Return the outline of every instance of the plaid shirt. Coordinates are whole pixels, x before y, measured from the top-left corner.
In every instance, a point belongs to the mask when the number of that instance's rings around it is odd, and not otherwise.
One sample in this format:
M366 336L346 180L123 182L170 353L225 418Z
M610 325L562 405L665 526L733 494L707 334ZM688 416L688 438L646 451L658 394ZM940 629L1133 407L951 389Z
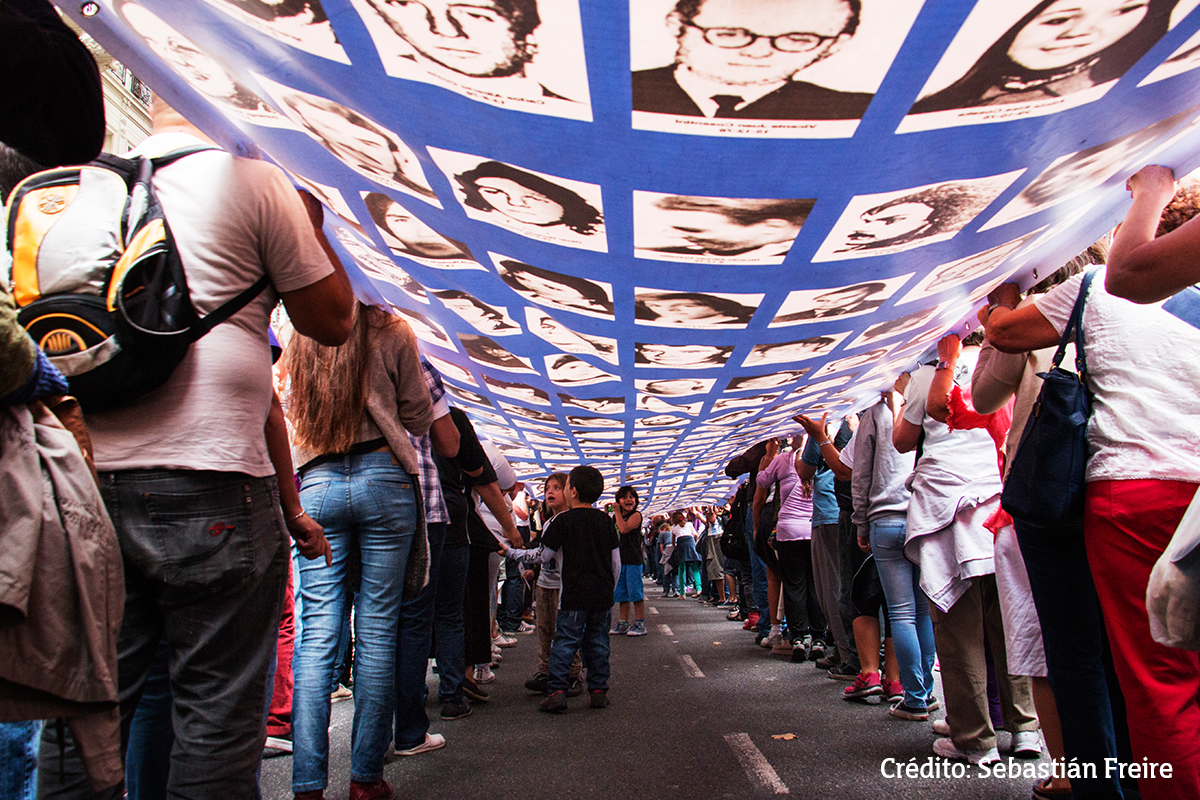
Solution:
M418 437L408 434L418 454L418 479L422 493L426 519L428 523L449 523L450 521L436 465L433 459L432 439L428 433ZM441 377L437 370L422 355L421 362L423 366L422 376L430 393L434 408L434 418L438 419L449 414L449 405L445 398L445 391Z

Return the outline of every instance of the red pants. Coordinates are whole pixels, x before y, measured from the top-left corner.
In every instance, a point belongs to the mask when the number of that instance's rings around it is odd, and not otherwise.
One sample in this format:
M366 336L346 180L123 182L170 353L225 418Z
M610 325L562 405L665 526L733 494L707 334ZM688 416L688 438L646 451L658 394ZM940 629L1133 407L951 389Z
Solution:
M267 723L267 736L287 736L291 732L290 717L292 707L293 681L292 662L295 639L294 596L291 558L289 556L287 585L277 642L277 662L274 680L274 691L271 699Z
M1116 672L1126 702L1131 743L1135 760L1174 765L1171 779L1138 777L1143 800L1196 800L1200 794L1200 654L1158 644L1151 637L1145 600L1151 570L1165 549L1197 489L1197 484L1162 480L1091 481L1086 488L1085 534L1088 557L1111 645Z

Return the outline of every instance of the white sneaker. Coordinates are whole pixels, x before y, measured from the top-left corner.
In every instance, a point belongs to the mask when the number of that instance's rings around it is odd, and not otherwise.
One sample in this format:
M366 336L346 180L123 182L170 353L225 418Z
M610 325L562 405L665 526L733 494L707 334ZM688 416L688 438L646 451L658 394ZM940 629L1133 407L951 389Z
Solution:
M475 667L474 675L474 679L477 684L486 684L495 681L495 676L491 669L490 665L479 665Z
M775 632L766 637L760 644L765 648L773 648L784 640L781 632Z
M933 751L935 755L952 760L966 760L975 765L994 764L1000 761L998 750L994 747L984 750L963 751L957 748L949 738L936 739L933 745Z
M948 737L951 735L950 727L945 719L939 719L932 722L932 731L939 736Z
M1041 757L1042 751L1040 733L1036 731L1023 731L1014 733L1012 737L1012 743L1013 755L1018 758L1027 759L1037 759Z
M528 622L522 621L519 626L516 632L519 634L531 634L536 631L536 627Z
M439 749L445 746L446 742L445 737L440 734L431 734L427 733L423 742L412 748L404 750L398 749L394 752L399 756L411 756Z
M517 642L515 638L500 634L492 640L495 645L502 648L512 647L516 646Z

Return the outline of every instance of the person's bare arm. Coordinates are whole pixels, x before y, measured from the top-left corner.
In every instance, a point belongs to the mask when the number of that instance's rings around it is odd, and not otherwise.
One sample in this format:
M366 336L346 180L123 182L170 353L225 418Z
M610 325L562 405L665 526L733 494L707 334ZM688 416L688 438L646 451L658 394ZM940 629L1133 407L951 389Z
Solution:
M906 392L911 382L911 373L902 373L893 385L894 392L900 395L902 401L895 404L895 417L892 435L893 445L899 453L907 453L913 451L919 442L922 429L920 425L913 424L904 418Z
M770 489L766 487L757 486L752 502L752 518L753 532L757 531L762 511L765 506L766 501L770 493Z
M460 434L450 415L445 415L434 420L429 431L433 447L440 455L448 459L453 458L458 454L460 442Z
M945 423L948 419L950 394L954 384L954 376L956 364L961 352L961 341L957 334L948 334L939 341L937 347L939 366L933 377L926 402L926 413L935 420ZM943 362L948 366L942 367Z
M796 415L793 420L801 424L810 437L818 443L819 450L825 463L833 472L836 479L842 481L849 481L853 471L840 460L841 451L837 448L829 434L828 423L828 412L825 412L819 423L804 415ZM803 479L811 479L817 468L798 462L797 473ZM801 465L811 470L811 474L803 474L800 470Z
M619 504L614 510L616 525L620 533L626 534L634 530L640 529L642 522L642 516L640 512L635 510L627 517L623 517Z
M1017 307L1021 299L1019 289L1015 284L1009 283L1001 286L988 295L989 303L994 306L985 323L986 338L998 350L1005 353L1021 353L1057 345L1061 338L1057 330L1033 304Z
M1133 197L1133 203L1117 232L1108 256L1106 288L1111 294L1142 304L1158 302L1200 280L1200 223L1194 219L1156 240L1155 235L1162 211L1171 200L1176 190L1172 171L1165 166L1152 165L1143 168L1126 183Z
M514 523L508 506L503 499L503 494L497 482L493 481L489 483L475 486L475 490L501 526L503 534L513 547L522 548L524 544L523 540Z
M270 459L275 469L281 504L288 529L301 555L310 560L323 556L328 567L332 562L331 548L324 536L323 527L303 511L295 482L293 465L283 410L277 394L272 393L271 406L264 429L264 433Z
M336 346L345 342L352 328L355 299L349 280L341 263L325 236L322 228L323 212L321 204L311 194L301 191L300 195L312 221L316 237L334 269L333 273L310 285L279 294L296 331L326 346Z

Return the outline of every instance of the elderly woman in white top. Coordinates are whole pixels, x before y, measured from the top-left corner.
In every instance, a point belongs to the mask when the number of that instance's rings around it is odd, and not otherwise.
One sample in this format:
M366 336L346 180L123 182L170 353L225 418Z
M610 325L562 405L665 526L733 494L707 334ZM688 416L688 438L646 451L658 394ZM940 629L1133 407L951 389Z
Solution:
M892 437L896 448L903 453L915 450L924 431L923 449L913 473L911 498L908 508L905 554L920 567L920 585L931 601L930 613L941 663L950 737L934 741L934 753L949 758L965 758L976 764L998 761L996 737L988 712L986 661L983 633L985 626L997 673L1006 728L1014 733L1017 746L1032 747L1022 739L1036 739L1037 720L1032 711L1030 680L1007 675L1003 624L995 578L993 536L983 525L997 509L1001 485L994 442L984 429L954 430L927 414L926 401L936 369L954 369L954 365L939 363L938 368L926 365L915 371L905 393L905 405L899 407ZM965 367L958 380L970 377Z

